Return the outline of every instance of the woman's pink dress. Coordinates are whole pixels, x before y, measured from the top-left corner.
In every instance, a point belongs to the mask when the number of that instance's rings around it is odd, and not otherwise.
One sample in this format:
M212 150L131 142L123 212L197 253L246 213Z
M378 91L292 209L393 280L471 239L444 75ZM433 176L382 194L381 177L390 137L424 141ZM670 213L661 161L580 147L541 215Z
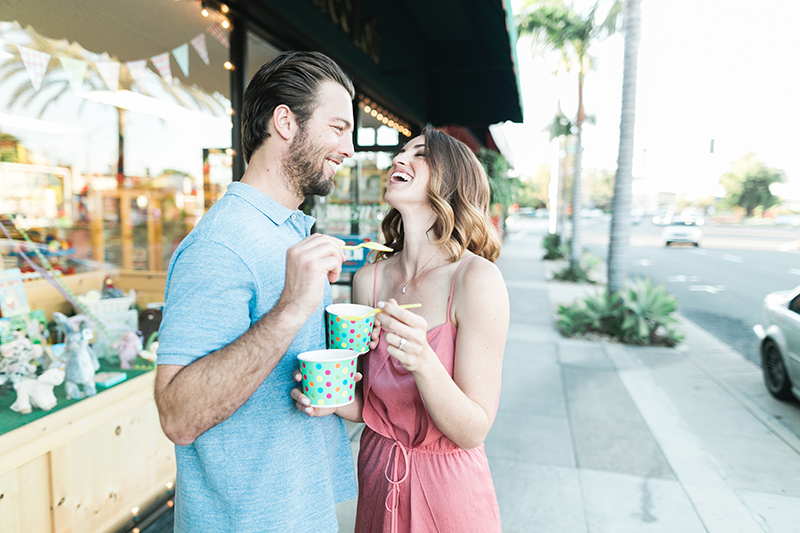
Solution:
M388 353L385 339L381 337L379 345L363 358L363 417L366 424L362 434L358 463L359 494L355 533L394 532L412 533L441 532L463 533L472 532L488 533L501 531L499 511L492 479L483 445L469 450L462 450L437 428L426 409L411 372L407 371ZM428 342L452 377L453 371L457 328L449 321L455 278L466 260L458 267L453 280L445 323L428 331Z

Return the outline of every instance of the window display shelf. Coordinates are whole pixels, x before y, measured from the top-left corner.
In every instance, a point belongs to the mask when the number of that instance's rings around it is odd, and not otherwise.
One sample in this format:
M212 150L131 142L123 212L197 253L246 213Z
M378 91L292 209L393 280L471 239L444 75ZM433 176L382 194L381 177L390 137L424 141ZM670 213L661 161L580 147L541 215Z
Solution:
M145 509L172 487L175 479L174 445L163 434L153 396L155 370L127 370L125 381L105 389L99 388L95 396L79 400L66 400L63 383L53 390L59 402L51 412L35 410L25 416L8 408L16 396L13 391L0 394L0 530L5 533L54 532L100 532L115 531L130 521L137 508ZM63 280L76 295L101 288L107 274L112 276L117 287L125 291L134 288L139 306L163 300L165 273L144 271L100 271L64 276ZM22 283L31 308L44 310L49 318L54 311L72 314L72 305L45 279ZM101 371L119 371L118 367L101 359Z
M175 478L174 448L161 431L152 391L155 372L150 371L22 426L0 436L0 523L6 533L41 531L66 532L93 532L112 531L131 519L132 508L144 508L165 491Z

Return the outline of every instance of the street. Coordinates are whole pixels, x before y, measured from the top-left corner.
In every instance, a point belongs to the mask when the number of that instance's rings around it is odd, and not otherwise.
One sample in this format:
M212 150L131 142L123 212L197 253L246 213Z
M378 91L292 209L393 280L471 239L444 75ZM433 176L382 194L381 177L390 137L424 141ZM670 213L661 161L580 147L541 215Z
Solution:
M660 236L662 228L646 220L632 229L629 272L631 276L648 276L656 284L663 284L678 298L678 311L729 345L749 360L760 365L757 340L751 328L761 320L761 309L764 296L769 292L788 289L800 284L800 252L798 248L800 229L782 226L743 226L707 224L702 226L703 237L698 248L687 245L665 246ZM608 251L610 217L583 220L584 247L605 261ZM543 224L547 221L517 218L514 231L523 231L526 226Z

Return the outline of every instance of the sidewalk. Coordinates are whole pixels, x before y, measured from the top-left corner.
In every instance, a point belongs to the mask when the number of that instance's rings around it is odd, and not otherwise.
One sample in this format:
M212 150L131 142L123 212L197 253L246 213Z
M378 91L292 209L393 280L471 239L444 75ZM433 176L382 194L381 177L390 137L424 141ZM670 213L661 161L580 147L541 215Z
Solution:
M511 235L498 262L505 278L511 299L511 323L505 353L502 390L498 416L485 444L501 510L504 532L695 532L800 532L800 404L772 400L763 385L760 369L693 323L680 320L686 338L676 349L636 347L604 342L577 341L562 338L554 328L553 313L558 305L572 302L582 294L599 288L546 281L540 235ZM354 501L338 506L342 532L352 532ZM361 429L352 425L355 454Z

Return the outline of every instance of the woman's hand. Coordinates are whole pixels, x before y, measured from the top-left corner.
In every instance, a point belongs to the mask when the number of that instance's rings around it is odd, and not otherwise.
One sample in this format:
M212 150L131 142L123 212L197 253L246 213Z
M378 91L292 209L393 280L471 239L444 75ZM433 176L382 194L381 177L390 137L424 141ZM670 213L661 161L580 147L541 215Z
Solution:
M299 410L312 417L321 417L328 416L337 412L341 407L322 407L312 406L309 398L301 392L303 390L299 387L291 390L290 397L295 401L295 405ZM302 381L302 374L299 369L295 369L293 375L294 380L298 383ZM362 379L362 374L356 371L354 378L356 384ZM342 407L347 407L351 404Z
M375 331L381 326L385 332L388 353L399 361L406 370L413 372L420 370L428 361L439 360L427 342L427 321L422 317L406 309L400 308L395 299L391 299L386 302L378 302L378 307L382 312L376 315L376 323L373 332L373 340Z

